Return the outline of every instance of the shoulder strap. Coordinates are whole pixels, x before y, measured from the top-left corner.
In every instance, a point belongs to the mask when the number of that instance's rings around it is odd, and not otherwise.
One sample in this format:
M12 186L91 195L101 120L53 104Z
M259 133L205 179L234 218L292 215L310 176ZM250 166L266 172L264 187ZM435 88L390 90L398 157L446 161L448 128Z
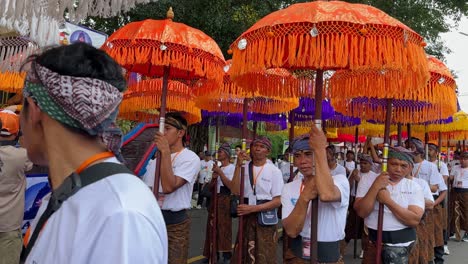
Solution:
M253 185L254 180L253 179L253 163L254 162L250 161L248 167L249 181L251 186L255 196L256 194L256 193L255 189Z
M125 165L111 162L104 162L93 165L87 168L79 175L75 173L66 178L62 184L57 189L53 191L47 207L43 214L41 216L25 249L24 247L21 256L21 260L25 261L36 241L41 230L52 214L60 208L63 202L76 193L82 188L93 183L112 175L124 173L133 174Z

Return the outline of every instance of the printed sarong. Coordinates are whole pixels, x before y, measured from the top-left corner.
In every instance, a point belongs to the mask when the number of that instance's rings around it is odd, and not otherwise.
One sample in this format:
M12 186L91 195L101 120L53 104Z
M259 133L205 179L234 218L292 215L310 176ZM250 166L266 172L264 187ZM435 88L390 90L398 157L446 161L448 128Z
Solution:
M187 264L190 235L190 229L191 221L190 217L182 222L178 224L166 225L167 229L168 241L168 263L175 264Z
M232 219L230 215L230 196L225 194L217 194L217 223L213 223L214 215L214 203L211 204L206 229L206 234L203 255L207 258L209 258L211 253L211 248L212 232L216 227L217 237L217 252L231 252L232 248Z

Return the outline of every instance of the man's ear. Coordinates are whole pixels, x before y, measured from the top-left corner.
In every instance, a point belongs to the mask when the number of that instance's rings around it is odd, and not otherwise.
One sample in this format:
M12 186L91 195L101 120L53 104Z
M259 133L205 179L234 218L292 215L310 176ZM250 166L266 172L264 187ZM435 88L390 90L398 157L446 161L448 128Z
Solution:
M186 133L186 130L178 130L179 136L181 138L183 138Z
M26 99L28 102L28 106L27 113L28 111L26 118L28 118L32 123L36 123L41 122L42 119L41 114L42 116L42 112L36 103L31 97L27 97Z

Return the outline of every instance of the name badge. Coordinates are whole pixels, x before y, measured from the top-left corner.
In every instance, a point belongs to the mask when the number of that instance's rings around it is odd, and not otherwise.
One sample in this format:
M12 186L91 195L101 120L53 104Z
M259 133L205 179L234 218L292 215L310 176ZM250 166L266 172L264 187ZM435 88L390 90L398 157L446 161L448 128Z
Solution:
M256 205L256 196L252 193L250 193L248 197L248 205Z
M302 237L302 257L306 259L310 259L310 256L311 242L310 238L304 237Z

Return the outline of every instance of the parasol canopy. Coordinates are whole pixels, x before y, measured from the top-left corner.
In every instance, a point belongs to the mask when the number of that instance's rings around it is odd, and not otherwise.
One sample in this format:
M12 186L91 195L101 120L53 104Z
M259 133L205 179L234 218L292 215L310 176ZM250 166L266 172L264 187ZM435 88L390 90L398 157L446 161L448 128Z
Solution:
M342 69L368 71L392 70L402 83L420 84L422 90L428 78L428 66L423 48L425 44L422 37L405 25L381 11L371 6L360 4L355 4L338 1L316 1L312 2L295 4L286 8L270 14L260 20L240 36L236 40L231 46L233 56L232 79L245 89L255 89L253 84L260 75L255 73L260 73L266 69L277 68L288 69L297 78L312 80L314 75L313 70L335 70ZM301 96L300 91L295 83L284 82L283 89L278 89L278 96ZM371 95L381 96L394 87L379 87L375 85L364 91L358 91ZM266 94L278 88L265 85L258 92ZM347 96L356 97L350 95L359 87L353 86ZM353 75L354 79L359 80L363 75ZM308 86L313 86L314 82L310 82ZM420 92L421 97L425 94Z

